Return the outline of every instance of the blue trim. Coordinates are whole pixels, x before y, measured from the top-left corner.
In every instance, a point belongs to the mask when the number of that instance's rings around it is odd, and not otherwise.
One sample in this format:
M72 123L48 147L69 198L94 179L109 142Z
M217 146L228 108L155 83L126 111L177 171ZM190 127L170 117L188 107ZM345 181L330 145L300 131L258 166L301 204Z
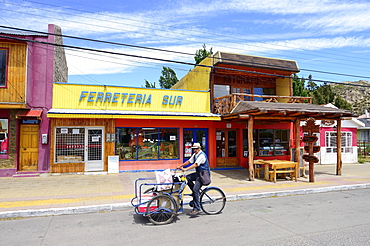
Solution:
M211 168L211 171L226 170L236 170L245 169L242 167L227 167L225 168Z
M46 114L51 114L49 115L56 114L74 114L93 115L108 115L106 116L113 115L122 115L131 116L129 115L135 116L139 116L137 115L144 116L162 116L167 117L165 116L178 117L219 117L219 115L210 116L202 115L190 115L176 114L178 115L170 114L134 114L116 113L103 113L99 112L93 113L73 112L49 112Z
M123 170L118 172L121 173L133 173L144 172L148 172L163 171L167 169L156 169L154 170ZM245 168L241 167L231 167L229 168L211 168L211 171L230 170L240 170ZM175 170L176 169L171 169L171 171Z

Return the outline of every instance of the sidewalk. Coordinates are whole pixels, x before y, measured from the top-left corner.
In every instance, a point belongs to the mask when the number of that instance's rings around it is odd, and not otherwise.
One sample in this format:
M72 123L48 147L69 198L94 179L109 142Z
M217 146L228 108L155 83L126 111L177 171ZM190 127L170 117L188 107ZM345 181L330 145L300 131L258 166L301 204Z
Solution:
M0 219L7 218L40 216L83 213L120 210L127 207L132 207L130 202L134 195L134 181L139 178L154 177L154 172L124 172L126 173L99 175L67 174L55 175L48 174L37 177L7 178L0 178ZM370 188L370 163L363 164L343 164L341 177L336 175L336 165L315 165L315 183L310 183L308 178L300 177L297 182L289 180L278 179L276 183L258 179L254 181L248 181L248 169L218 170L212 170L212 185L220 187L226 193L228 201L244 199L251 199L267 197L293 195L362 188Z

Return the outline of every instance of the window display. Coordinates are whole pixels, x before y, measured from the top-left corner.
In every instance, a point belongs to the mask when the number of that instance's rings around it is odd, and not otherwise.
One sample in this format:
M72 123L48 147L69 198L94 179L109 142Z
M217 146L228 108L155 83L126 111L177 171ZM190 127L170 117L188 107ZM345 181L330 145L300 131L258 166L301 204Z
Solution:
M7 154L8 152L8 119L0 119L0 155L3 154Z
M120 160L146 160L169 159L179 159L178 150L178 128L116 128L116 153L119 157Z
M270 156L285 155L289 155L289 130L285 129L253 129L254 149L255 152L254 155L259 156ZM247 129L243 129L243 151L247 153L248 149Z

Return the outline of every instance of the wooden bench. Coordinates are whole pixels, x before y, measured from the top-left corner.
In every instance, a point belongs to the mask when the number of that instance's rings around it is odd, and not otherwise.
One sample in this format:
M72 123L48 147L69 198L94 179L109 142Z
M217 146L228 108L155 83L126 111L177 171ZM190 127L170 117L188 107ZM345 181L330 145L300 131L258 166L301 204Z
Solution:
M274 180L275 184L276 182L276 176L281 173L285 174L289 173L292 181L294 177L296 182L297 182L297 177L296 172L298 164L299 163L295 162L284 161L282 162L278 162L270 163L271 170L269 170L269 177L270 181Z

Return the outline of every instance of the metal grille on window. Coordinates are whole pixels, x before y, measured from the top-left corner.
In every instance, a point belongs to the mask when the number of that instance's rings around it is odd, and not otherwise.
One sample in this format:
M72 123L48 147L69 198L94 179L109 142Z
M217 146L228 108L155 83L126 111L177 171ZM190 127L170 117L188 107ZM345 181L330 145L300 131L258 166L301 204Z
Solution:
M62 163L81 162L85 160L84 154L85 152L84 148L85 128L66 128L60 127L62 128L56 128L55 155L55 161L58 163Z
M102 130L88 130L88 159L89 161L96 160L102 160Z

